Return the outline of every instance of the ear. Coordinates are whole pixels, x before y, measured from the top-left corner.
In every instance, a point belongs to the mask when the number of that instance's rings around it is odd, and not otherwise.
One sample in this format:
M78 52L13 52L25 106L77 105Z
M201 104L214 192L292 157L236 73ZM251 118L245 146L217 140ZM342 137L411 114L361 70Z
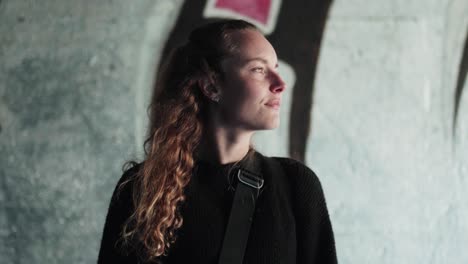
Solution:
M220 91L218 87L214 81L205 79L198 80L198 84L203 94L210 99L217 97L219 98L220 94Z

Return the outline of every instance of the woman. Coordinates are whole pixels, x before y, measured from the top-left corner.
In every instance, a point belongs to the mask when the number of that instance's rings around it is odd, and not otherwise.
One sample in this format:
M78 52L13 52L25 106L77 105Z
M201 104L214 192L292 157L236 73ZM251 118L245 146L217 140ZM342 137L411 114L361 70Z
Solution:
M332 228L320 182L312 170L301 163L288 158L272 158L263 156L252 147L251 138L255 131L276 128L279 124L279 110L282 93L286 87L277 71L278 61L274 48L252 24L241 20L224 20L211 23L195 29L190 35L186 44L174 50L159 74L150 108L150 130L145 145L145 161L139 164L135 163L122 176L112 197L104 229L98 263L218 263L238 181L234 174L242 168L260 175L264 182L263 187L259 190L246 246L242 251L244 263L337 263Z

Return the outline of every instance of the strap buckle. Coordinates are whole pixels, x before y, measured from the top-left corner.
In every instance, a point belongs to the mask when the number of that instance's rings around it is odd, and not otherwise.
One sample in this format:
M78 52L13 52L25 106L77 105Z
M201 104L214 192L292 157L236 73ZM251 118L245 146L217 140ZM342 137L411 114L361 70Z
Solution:
M260 189L262 188L265 180L259 177L255 174L254 173L247 170L243 169L240 168L238 171L238 177L239 181L251 187L256 189Z

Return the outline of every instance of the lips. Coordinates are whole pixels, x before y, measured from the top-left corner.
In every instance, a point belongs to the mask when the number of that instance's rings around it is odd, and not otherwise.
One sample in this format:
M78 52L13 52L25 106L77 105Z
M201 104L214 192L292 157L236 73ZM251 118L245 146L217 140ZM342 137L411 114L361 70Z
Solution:
M269 100L265 105L273 107L279 107L280 105L280 99L272 99L274 100Z

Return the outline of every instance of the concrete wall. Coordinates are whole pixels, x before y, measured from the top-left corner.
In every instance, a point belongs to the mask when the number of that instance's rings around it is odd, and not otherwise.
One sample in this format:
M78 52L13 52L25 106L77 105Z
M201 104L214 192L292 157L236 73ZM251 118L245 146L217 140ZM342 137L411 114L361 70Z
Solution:
M468 261L468 252L464 250L468 245L468 215L466 190L468 186L468 94L463 95L456 139L451 133L456 77L468 26L468 1L414 1L336 1L332 9L319 66L315 114L315 131L310 142L308 162L322 176L335 226L341 263L464 263Z
M2 128L0 139L0 194L1 209L0 216L0 263L95 263L103 225L112 190L121 174L121 168L125 160L137 157L141 147L145 116L145 94L148 66L143 64L149 62L169 29L172 17L176 16L179 3L171 1L141 1L130 6L128 1L48 1L1 1L0 6L0 123ZM146 31L146 26L151 21L152 32ZM147 37L148 32L155 40Z
M451 138L451 119L457 70L468 26L468 4L462 0L436 0L388 1L336 0L332 6L324 37L317 76L312 132L307 154L307 164L314 169L322 181L333 223L340 263L466 263L468 259L468 206L465 191L468 186L468 96L466 90L462 97L456 138ZM145 111L153 69L158 60L160 51L177 15L182 1L79 1L23 1L2 0L0 4L0 263L95 263L108 202L125 160L140 157L146 118ZM276 131L256 135L256 146L267 155L282 155L284 141L273 147L266 139L288 131L281 127Z

